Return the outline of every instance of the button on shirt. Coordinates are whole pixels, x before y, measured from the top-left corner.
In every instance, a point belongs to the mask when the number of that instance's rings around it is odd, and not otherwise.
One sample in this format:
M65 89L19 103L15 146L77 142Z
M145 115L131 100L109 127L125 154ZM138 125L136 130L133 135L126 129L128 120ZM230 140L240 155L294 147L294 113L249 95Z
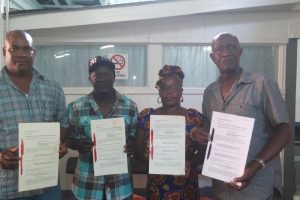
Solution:
M0 152L12 147L18 146L18 123L43 122L60 122L60 127L68 127L68 122L65 104L65 99L63 91L59 85L55 82L47 79L38 72L37 70L33 69L33 75L30 87L29 94L25 94L20 91L11 80L7 73L5 66L1 71L0 76ZM18 169L12 170L8 170L0 168L0 199L7 199L30 196L42 193L42 190L35 190L24 192L18 192Z
M72 190L77 199L82 200L88 199L93 200L101 200L103 197L103 192L106 191L106 195L108 199L124 199L132 195L132 182L129 174L125 174L102 176L94 176L93 167L93 163L91 157L93 155L79 154L79 162L75 171L72 187ZM92 94L88 95L80 98L68 106L70 129L70 133L68 137L75 139L86 138L91 138L91 125L90 127L91 120L98 119L105 119L99 108ZM116 95L116 100L113 105L113 107L107 118L124 117L125 121L126 139L135 137L136 123L138 113L136 104L127 97L115 91Z
M220 92L220 79L208 86L204 93L203 102L203 113L207 118L211 120L213 110L215 111L221 112L254 118L255 120L254 128L247 159L247 162L254 160L256 156L270 139L272 135L272 128L281 123L288 123L289 121L286 106L282 97L281 96L277 83L271 79L261 75L247 72L243 72L238 83L234 85L226 101L224 101ZM275 169L279 164L278 159L274 159L266 164L266 168L259 170L257 174L252 179L249 186L239 192L231 191L232 193L231 199L251 199L251 194L265 200L264 196L268 195L273 192ZM215 181L218 184L213 185L218 188L217 193L223 194L227 193L222 189L226 189L218 186L223 183ZM226 199L231 198L224 196L216 196Z

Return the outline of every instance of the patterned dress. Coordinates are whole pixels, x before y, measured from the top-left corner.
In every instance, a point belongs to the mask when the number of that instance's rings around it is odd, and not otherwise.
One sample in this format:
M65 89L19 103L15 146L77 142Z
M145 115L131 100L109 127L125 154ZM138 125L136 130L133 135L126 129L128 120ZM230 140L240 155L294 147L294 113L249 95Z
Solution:
M199 146L193 138L197 133L196 129L202 126L203 120L203 115L194 109L188 109L186 116L186 168L190 168L186 172L186 176L160 175L155 175L149 174L148 177L147 189L148 189L148 199L155 200L169 199L176 200L194 200L199 199L198 178L197 165L192 166L189 161L195 156L195 152L197 152ZM149 141L150 119L150 115L155 115L155 111L152 107L142 110L138 118L138 124L139 128L143 129L145 134L145 141L146 149L149 149Z

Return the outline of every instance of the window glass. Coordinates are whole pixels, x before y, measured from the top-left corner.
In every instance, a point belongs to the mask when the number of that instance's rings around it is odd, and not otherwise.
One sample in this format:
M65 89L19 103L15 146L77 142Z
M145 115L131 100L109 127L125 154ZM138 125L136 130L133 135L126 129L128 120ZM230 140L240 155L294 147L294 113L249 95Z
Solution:
M184 83L183 83L185 87L204 87L208 86L211 82L215 81L219 75L218 69L210 58L211 48L210 46L182 46L166 45L163 50L164 54L163 56L164 64L176 65L181 66L185 74ZM255 72L267 75L277 79L277 73L278 59L277 61L278 53L278 46L242 46L243 52L240 62L240 64L244 71Z
M115 86L134 87L142 87L146 85L147 79L146 81L147 74L146 65L147 53L146 46L140 45L64 45L37 45L36 48L37 55L35 61L35 67L43 74L52 79L57 81L63 87L84 87L91 86L88 79L88 60L98 55L109 57L116 54L125 55L128 59L126 60L128 67L128 79L116 79Z

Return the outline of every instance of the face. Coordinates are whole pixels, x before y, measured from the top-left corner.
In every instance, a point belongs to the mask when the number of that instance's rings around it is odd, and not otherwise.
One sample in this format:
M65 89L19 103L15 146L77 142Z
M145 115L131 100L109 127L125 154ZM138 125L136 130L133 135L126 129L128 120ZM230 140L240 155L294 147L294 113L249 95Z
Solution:
M12 32L5 41L5 47L3 47L3 54L5 57L8 71L18 74L22 74L26 73L31 72L35 55L35 49L33 48L32 39L30 35L26 33L20 32Z
M240 57L242 53L242 49L240 47L239 43L236 38L231 35L227 34L223 34L225 35L220 35L218 38L213 41L212 46L212 53L210 54L211 58L218 67L221 73L225 73L236 70L239 66Z
M177 78L173 76L172 76L165 78L162 82L159 90L159 94L161 98L162 104L164 106L172 107L173 106L179 105L183 90L181 81Z
M108 93L112 91L113 91L113 86L115 79L115 77L111 69L105 66L100 66L102 67L99 67L94 71L90 73L89 78L90 81L93 86L96 93Z

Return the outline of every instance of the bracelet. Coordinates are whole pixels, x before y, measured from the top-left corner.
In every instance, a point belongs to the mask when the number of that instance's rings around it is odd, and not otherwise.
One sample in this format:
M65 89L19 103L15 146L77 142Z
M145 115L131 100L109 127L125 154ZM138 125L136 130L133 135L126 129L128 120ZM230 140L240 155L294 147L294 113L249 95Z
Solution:
M265 163L262 159L258 158L253 159L258 162L260 164L261 168L265 168L266 164Z

